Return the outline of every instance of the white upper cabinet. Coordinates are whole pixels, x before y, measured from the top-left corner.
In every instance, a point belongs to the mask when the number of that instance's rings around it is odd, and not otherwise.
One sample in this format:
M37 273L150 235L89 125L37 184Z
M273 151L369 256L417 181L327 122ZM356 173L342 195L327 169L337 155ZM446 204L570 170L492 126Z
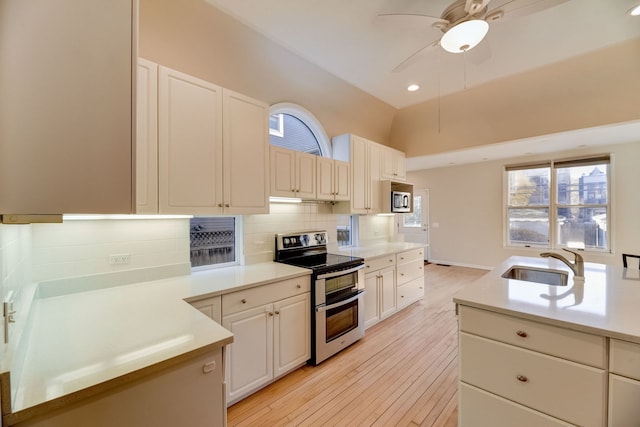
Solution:
M380 180L380 145L355 135L345 134L333 138L334 159L349 162L351 169L351 192L349 213L372 214L381 212L381 204L380 193L381 189ZM340 206L335 211L341 211Z
M402 152L386 146L381 146L382 152L381 172L381 176L383 179L398 180L406 180L405 154Z
M158 141L159 145L159 212L164 213L196 214L223 213L223 203L222 182L223 175L222 140L222 88L213 84L174 70L160 66L159 71Z
M137 18L132 0L88 0L81 2L66 0L53 1L43 0L3 0L0 4L0 37L2 41L0 83L0 213L45 214L78 213L132 213L134 206L132 151L134 134L132 93L134 89L136 32Z
M165 67L159 66L158 118L159 212L182 214L255 214L268 212L268 105L211 83Z
M312 200L316 198L316 156L311 154L306 153L275 146L270 146L271 166L271 188L270 195L281 197L299 197L305 199Z
M316 161L317 165L317 200L340 201L346 201L350 200L350 167L349 163L324 157L317 157Z
M137 107L136 168L136 213L146 214L158 212L158 164L157 109L157 86L158 80L157 73L158 65L142 58L138 58L137 75Z

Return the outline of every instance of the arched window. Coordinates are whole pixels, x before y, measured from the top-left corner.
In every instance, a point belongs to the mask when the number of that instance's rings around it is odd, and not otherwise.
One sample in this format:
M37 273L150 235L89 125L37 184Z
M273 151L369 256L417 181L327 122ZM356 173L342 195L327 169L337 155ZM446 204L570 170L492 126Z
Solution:
M270 143L276 146L309 153L325 157L332 157L330 141L322 126L315 116L309 111L298 105L290 103L278 103L270 107Z

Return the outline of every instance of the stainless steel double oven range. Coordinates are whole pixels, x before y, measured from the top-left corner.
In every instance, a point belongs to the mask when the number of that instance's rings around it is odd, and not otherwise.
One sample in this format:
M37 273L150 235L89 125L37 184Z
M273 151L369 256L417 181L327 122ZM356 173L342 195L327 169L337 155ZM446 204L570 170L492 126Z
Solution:
M316 365L355 342L364 336L364 315L363 302L364 290L358 288L358 271L365 267L363 258L327 253L327 231L314 231L283 234L277 234L275 238L275 261L311 269L311 355L310 364Z

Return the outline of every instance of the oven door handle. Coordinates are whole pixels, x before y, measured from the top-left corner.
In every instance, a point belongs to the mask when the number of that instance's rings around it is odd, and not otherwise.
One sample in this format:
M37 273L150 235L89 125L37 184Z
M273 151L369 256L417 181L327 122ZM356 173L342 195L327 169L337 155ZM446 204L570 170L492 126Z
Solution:
M325 305L320 306L316 307L316 312L323 312L332 309L340 307L344 305L346 305L356 300L366 293L364 289L359 289L356 295L347 299L327 306Z
M342 275L346 275L357 271L364 268L365 264L364 263L362 264L350 269L337 271L324 274L318 276L317 279L318 280L326 279L340 276Z

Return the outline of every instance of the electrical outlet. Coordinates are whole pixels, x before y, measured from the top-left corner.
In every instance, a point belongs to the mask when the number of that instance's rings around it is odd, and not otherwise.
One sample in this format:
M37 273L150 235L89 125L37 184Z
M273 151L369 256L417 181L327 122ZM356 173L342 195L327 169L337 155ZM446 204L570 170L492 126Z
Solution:
M109 264L112 265L120 265L129 264L130 262L130 254L128 253L124 253L120 254L113 254L109 256Z

